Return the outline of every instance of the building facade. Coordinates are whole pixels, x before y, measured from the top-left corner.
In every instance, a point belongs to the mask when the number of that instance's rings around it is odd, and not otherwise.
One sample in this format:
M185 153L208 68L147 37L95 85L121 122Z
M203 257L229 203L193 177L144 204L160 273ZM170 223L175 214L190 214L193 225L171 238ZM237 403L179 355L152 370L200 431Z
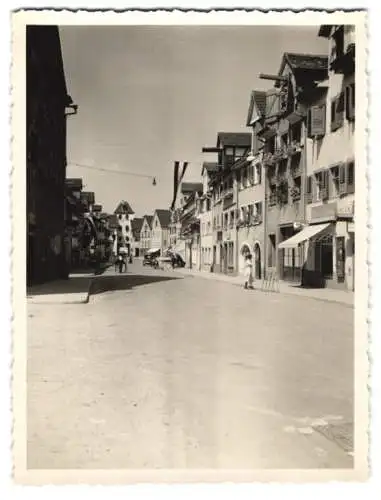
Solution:
M141 252L143 256L144 256L147 251L151 249L152 245L151 246L152 234L152 224L153 216L149 215L144 215L140 235L140 242Z
M169 248L170 242L169 233L169 229L171 218L171 214L169 210L163 209L156 209L154 213L152 221L151 240L151 249L157 249L161 251L161 255Z
M323 83L319 92L309 96L308 106L309 122L307 145L307 222L314 229L321 229L316 236L304 245L305 260L304 281L306 285L325 286L354 290L355 236L354 210L355 182L355 32L353 26L334 25L320 27L319 35L329 40L329 66L327 79Z
M228 274L238 273L238 229L240 217L238 199L241 186L239 176L241 169L236 167L244 161L250 151L252 139L250 133L231 133L219 132L217 138L217 146L203 148L203 152L210 153L217 153L217 170L211 177L209 184L212 195L212 224L213 236L212 267L213 271Z
M199 270L208 271L212 270L213 258L213 226L212 203L212 197L210 189L210 185L211 177L216 173L218 168L217 163L208 162L204 162L201 173L202 181L202 193L198 199L197 216L199 220L200 234L200 241Z
M141 255L141 231L143 223L143 218L139 218L137 217L132 220L131 224L132 228L132 255L135 257L140 257Z
M118 219L117 243L118 249L118 253L121 248L125 250L128 256L130 256L132 251L132 221L134 218L135 214L133 210L128 202L123 200L118 205L114 212Z
M266 116L263 129L258 134L264 142L264 152L263 161L266 171L266 197L266 250L267 268L275 270L280 279L296 282L302 282L303 256L299 246L290 246L285 242L295 235L305 226L307 219L305 198L307 153L306 149L307 125L307 115L303 104L304 92L309 91L327 77L327 56L284 53L281 66L276 76L266 75L262 77L275 80L274 87L266 94Z
M69 270L65 248L65 188L66 166L66 118L72 102L67 92L58 26L26 26L26 74L27 166L27 281L29 285L61 278L67 278Z

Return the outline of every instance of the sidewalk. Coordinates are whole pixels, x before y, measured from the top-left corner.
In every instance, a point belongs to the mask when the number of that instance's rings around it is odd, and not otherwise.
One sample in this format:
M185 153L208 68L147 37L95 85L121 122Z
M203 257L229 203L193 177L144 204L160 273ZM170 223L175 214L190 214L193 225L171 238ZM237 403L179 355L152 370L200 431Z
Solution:
M279 292L282 294L299 296L324 301L337 303L345 305L349 307L354 307L354 293L349 291L325 288L321 289L310 288L304 288L298 285L281 281L279 284ZM212 273L205 271L199 271L187 268L177 268L176 271L186 275L225 282L238 286L243 286L243 276L232 276L216 273ZM256 281L254 285L256 287L260 287L260 282ZM262 291L265 293L274 293L276 292Z
M86 273L77 273L71 274L67 280L59 280L37 285L27 288L27 297L28 303L39 304L81 304L89 302L90 289L92 281L95 275L90 272Z

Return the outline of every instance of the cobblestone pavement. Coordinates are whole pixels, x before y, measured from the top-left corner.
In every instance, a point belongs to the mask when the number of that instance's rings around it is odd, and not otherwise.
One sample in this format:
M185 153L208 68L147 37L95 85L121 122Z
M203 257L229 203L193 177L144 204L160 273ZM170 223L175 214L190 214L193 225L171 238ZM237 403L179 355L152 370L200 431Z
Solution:
M28 304L28 468L225 468L348 468L354 466L351 454L320 429L332 426L352 424L353 418L353 310L341 305L283 295L248 291L219 282L172 275L134 267L125 277L115 277L113 291L93 296L88 304Z

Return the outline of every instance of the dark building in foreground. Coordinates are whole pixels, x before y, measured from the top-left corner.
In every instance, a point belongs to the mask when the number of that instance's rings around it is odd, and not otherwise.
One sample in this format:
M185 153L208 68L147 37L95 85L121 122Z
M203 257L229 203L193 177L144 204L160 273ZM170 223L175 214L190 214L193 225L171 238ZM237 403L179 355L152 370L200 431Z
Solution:
M28 285L66 277L68 273L68 267L65 256L65 183L66 161L66 115L77 111L67 93L58 26L27 26L26 43L26 92L27 108L26 112L27 156L27 277Z

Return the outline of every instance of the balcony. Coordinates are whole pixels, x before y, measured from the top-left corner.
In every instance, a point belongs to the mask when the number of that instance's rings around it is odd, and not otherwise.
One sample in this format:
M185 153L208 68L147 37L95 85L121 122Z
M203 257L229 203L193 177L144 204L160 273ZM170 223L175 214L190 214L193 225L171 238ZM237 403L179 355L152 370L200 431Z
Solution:
M330 69L336 73L343 74L347 74L354 71L355 63L355 50L354 33L353 36L348 38L340 47L333 47L331 53L329 62L330 66Z
M286 146L282 146L276 150L273 155L273 161L276 162L286 159L287 159L288 155L287 147Z

